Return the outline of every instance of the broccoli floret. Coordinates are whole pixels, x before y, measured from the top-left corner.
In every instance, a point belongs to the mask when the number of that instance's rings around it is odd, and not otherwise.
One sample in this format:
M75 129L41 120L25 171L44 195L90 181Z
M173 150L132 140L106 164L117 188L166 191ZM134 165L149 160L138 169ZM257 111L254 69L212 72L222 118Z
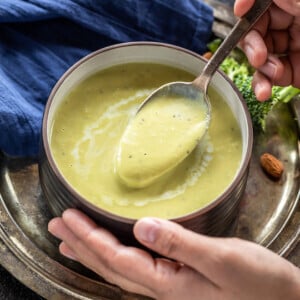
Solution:
M228 56L223 62L220 67L225 73L233 82L241 93L243 97L246 102L253 124L255 128L264 130L265 126L266 118L268 114L278 102L287 103L294 97L300 93L300 89L296 88L292 86L284 87L274 86L272 90L272 95L269 100L264 102L260 102L257 100L252 88L253 70L249 63L244 60L240 63L234 57Z
M220 67L227 75L232 81L235 81L236 77L239 77L241 81L241 77L243 77L245 79L250 76L250 73L247 64L243 63L239 63L232 57L227 57L223 62Z
M254 70L252 66L249 63L244 53L236 47L225 60L221 64L220 68L233 82L242 95L247 105L253 124L255 128L264 130L267 115L278 102L287 103L294 97L300 93L300 89L291 86L285 87L274 86L272 89L272 95L268 101L260 102L257 100L252 88L252 82ZM223 41L220 39L215 39L207 45L209 50L214 53Z
M245 78L245 76L236 76L235 80L232 80L242 95L247 105L252 121L254 128L264 130L265 128L266 117L273 107L277 101L274 101L272 98L267 101L263 102L259 102L256 97L253 91L252 86L252 75L250 75Z
M207 48L213 53L216 52L216 51L219 47L222 42L223 41L219 38L217 38L211 41L211 42L207 44Z
M252 74L251 69L248 68L248 63L244 62L240 64L235 58L231 57L227 57L223 62L220 67L223 72L231 79L241 93L243 98L246 102L254 127L261 128L265 128L265 117L271 109L272 105L271 101L261 103L257 101L256 97L252 89Z

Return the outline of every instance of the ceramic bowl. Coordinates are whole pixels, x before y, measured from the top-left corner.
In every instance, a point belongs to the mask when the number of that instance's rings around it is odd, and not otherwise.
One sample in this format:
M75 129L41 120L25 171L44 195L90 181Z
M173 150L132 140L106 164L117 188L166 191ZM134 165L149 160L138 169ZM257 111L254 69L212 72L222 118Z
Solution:
M193 74L198 75L205 64L205 60L200 55L179 47L167 44L144 42L135 42L115 45L98 50L83 58L68 70L61 78L52 90L45 108L42 129L41 153L39 167L40 180L43 194L54 216L60 216L65 209L72 207L78 208L94 219L98 223L113 232L123 241L132 242L132 229L136 220L115 215L95 206L78 194L74 189L65 179L55 162L51 152L50 143L50 133L55 113L61 102L71 89L84 79L94 73L115 65L133 62L148 62L168 65L188 71ZM218 92L222 94L237 120L242 134L242 156L239 168L232 182L222 194L205 207L195 212L172 220L194 231L212 235L223 235L236 218L240 202L247 182L249 162L251 157L253 137L251 120L243 99L231 81L221 72L217 72L210 83Z

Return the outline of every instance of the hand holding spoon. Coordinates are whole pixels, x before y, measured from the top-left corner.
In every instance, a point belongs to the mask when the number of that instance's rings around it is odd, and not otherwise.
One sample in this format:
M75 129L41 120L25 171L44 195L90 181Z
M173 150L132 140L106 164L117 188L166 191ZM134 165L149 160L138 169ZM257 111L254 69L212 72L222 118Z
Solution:
M199 76L192 82L174 82L163 85L148 96L140 106L136 115L128 126L121 139L116 158L116 171L123 182L130 187L139 188L148 186L163 175L171 170L188 156L205 135L211 119L211 108L207 93L209 82L221 63L260 17L269 7L273 0L257 0L249 11L241 18L237 22L227 37L207 63ZM155 123L156 129L152 130Z

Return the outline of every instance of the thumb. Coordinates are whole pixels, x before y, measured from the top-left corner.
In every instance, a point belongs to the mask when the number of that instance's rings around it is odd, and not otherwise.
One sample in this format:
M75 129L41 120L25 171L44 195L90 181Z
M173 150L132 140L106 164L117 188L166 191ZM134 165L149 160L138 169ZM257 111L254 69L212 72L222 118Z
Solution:
M186 229L179 225L173 222L156 218L142 218L134 225L134 234L138 241L150 249L168 258L174 259L191 267L201 272L206 273L206 277L211 277L212 274L208 274L209 266L210 262L215 261L215 258L219 256L220 247L218 247L217 241L213 238L207 236L201 235Z

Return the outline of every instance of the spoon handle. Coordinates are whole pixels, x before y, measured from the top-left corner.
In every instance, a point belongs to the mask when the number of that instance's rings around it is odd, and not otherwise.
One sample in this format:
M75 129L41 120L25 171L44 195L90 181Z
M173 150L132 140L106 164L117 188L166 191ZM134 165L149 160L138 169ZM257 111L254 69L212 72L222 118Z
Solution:
M201 88L206 93L209 82L212 76L218 68L223 61L229 54L238 43L243 36L247 33L259 18L259 17L263 15L269 7L272 4L273 0L256 0L252 7L243 17L238 20L227 37L224 40L220 46L205 66L202 72L193 82L193 84Z

